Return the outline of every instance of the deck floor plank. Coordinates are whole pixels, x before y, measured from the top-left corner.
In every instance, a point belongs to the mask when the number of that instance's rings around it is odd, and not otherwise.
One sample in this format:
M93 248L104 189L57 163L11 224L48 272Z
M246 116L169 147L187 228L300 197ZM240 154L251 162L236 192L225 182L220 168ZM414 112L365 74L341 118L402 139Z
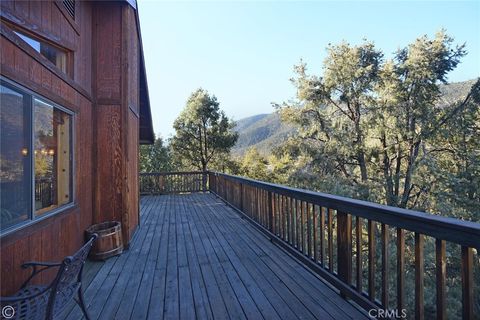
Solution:
M307 291L310 297L319 296L330 303L321 305L334 319L347 318L358 319L355 315L357 310L351 304L345 305L345 300L332 290L323 282L318 283L318 278L306 269L305 267L285 253L280 247L268 245L270 241L247 222L240 222L245 224L245 228L238 228L237 224L231 225L232 230L238 230L239 239L244 239L248 245L255 248L255 252L265 252L259 256L276 271L275 273L281 275L286 273L297 282L301 285L301 291ZM211 208L217 206L225 206L218 198L211 201L206 201L205 205ZM303 298L302 302L314 305L312 300L308 298ZM246 233L250 237L245 240L241 235ZM223 219L219 219L215 224L221 225ZM230 207L225 210L235 212ZM296 287L294 284L291 289Z
M364 313L339 296L337 292L306 268L297 260L273 243L240 215L214 195L198 193L182 195L149 196L141 198L141 223L131 242L130 248L121 255L102 262L88 262L85 267L83 283L86 301L92 319L295 319L367 319ZM81 319L82 315L79 308L73 304L66 309L61 319Z
M247 232L251 237L244 243L253 246L258 246L260 250L264 251L261 257L268 260L285 272L296 275L295 280L299 282L306 291L312 296L319 296L330 302L324 305L327 311L335 318L348 316L356 320L355 313L358 310L350 304L345 305L345 300L338 295L332 295L330 286L322 282L318 283L318 277L308 270L299 262L283 252L283 250L276 246L267 245L270 241L247 222L247 227L240 229L241 233ZM217 205L223 206L223 203L217 199L206 202L206 206L211 206L218 202ZM226 210L234 212L229 206ZM234 224L232 228L236 227Z

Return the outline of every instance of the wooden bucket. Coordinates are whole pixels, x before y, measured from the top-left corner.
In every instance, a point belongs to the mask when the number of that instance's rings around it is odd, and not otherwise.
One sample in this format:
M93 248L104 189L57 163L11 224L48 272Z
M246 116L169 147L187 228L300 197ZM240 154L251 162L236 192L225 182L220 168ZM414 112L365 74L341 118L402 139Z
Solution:
M113 256L121 254L123 251L123 244L121 228L121 223L117 221L109 221L90 226L86 231L88 239L94 234L97 234L98 236L90 252L90 258L94 260L104 260L109 258Z

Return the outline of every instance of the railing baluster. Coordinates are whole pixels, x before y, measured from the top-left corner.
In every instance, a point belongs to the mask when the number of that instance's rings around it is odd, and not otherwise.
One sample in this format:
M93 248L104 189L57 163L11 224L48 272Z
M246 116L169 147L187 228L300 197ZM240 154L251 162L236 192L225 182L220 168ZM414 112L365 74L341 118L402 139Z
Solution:
M323 207L320 207L320 262L323 267L325 266L325 261L324 256L325 256L324 252L325 252L324 248L325 232L325 210L327 210Z
M397 309L400 313L404 309L405 303L404 286L405 288L405 245L404 230L400 228L397 228Z
M294 209L295 211L294 203L294 199L290 197L289 199L290 215L290 219L289 217L290 223L289 234L289 242L293 247L294 243Z
M333 273L333 236L332 232L333 228L332 229L333 221L333 211L332 209L328 209L328 246L329 266L329 271Z
M362 266L362 223L361 218L357 216L356 219L356 251L357 255L356 266L356 283L357 291L361 293L362 291L362 273L363 269Z
M304 216L305 214L304 201L300 201L301 210L300 211L300 219L301 217L300 224L300 236L301 246L300 251L303 253L305 253L305 233L304 235L305 228L304 223L305 221Z
M371 300L375 300L375 224L372 220L368 220L368 265L369 269L368 274L368 294Z
M388 254L389 234L389 230L387 225L383 224L381 225L382 237L382 305L388 310L388 300L389 288L388 284L389 272Z
M258 189L259 201L259 210L261 217L261 225L265 225L267 223L266 221L266 217L264 207L264 193L262 189Z
M290 230L290 226L291 208L291 202L289 197L286 197L286 214L287 212L286 219L286 231L285 229L286 234L285 241L290 242L291 237Z
M300 211L299 206L300 208L300 203L296 198L295 200L295 207L296 211L295 222L295 231L296 247L299 251L300 249L300 234L299 229L300 227L299 223L300 215Z
M315 262L318 262L318 211L319 207L317 205L313 204L312 203L313 209L312 208L313 220L313 258Z
M282 225L281 229L282 231L282 239L284 239L286 238L285 233L286 235L285 228L285 220L287 215L286 214L287 206L286 208L287 201L286 196L283 196L282 207L283 208L282 213L282 221L281 219Z
M281 205L282 195L278 195L278 200L277 198L278 204L278 213L277 211L278 216L277 227L278 227L277 231L277 235L280 236L281 222L282 207Z
M463 311L462 314L463 319L474 319L473 306L473 289L474 285L473 278L473 252L472 248L461 246L461 256L462 292L463 303L462 308Z
M269 228L270 232L274 233L274 227L273 229L274 221L274 201L273 196L271 191L269 191L268 194L268 208L269 224Z
M437 320L446 320L446 257L446 242L440 239L436 239L436 290L437 294L436 299L436 304Z
M307 256L311 258L313 256L312 251L312 214L311 210L312 206L310 203L307 203L306 205L306 209L307 229Z
M423 235L419 233L415 233L415 319L424 319L424 239Z
M244 209L244 188L243 184L240 184L240 209L243 213Z

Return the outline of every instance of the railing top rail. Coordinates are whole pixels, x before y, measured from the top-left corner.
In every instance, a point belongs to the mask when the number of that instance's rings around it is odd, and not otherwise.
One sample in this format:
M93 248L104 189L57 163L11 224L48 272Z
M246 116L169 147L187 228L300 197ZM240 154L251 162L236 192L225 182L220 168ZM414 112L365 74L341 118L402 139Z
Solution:
M141 176L145 176L164 175L191 175L195 174L195 175L199 174L203 174L205 172L199 171L175 171L173 172L142 172L138 174Z
M434 237L438 239L446 240L463 245L480 249L480 223L478 223L411 210L388 206L370 202L302 189L294 188L232 175L217 172L209 171L209 173L236 181L246 185L257 187L280 194L296 198L297 199L369 219L392 226Z

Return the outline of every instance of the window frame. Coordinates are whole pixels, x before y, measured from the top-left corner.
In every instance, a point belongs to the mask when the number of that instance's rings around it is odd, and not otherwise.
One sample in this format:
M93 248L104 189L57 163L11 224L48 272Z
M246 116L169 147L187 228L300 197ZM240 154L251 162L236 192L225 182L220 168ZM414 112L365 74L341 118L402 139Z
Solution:
M30 204L29 212L27 213L28 219L10 226L0 231L0 238L38 223L44 220L61 213L76 206L76 191L75 187L76 183L75 152L75 123L76 113L29 89L3 76L0 76L0 84L5 86L10 89L18 92L28 97L24 103L28 105L28 115L30 122L29 132L30 134L28 145L30 151L29 168L31 171ZM40 100L69 115L71 123L70 130L70 147L71 183L70 187L71 193L71 197L69 202L52 209L40 215L36 215L35 202L35 166L34 145L35 141L34 118L34 99Z
M17 39L30 48L38 55L42 57L42 60L44 60L57 70L63 74L74 80L74 51L71 49L63 46L43 36L36 34L29 30L23 28L9 21L3 20L2 21L12 32ZM32 40L37 42L46 44L56 49L65 53L66 59L65 71L63 70L43 54L34 48L26 41L22 38L19 34Z

